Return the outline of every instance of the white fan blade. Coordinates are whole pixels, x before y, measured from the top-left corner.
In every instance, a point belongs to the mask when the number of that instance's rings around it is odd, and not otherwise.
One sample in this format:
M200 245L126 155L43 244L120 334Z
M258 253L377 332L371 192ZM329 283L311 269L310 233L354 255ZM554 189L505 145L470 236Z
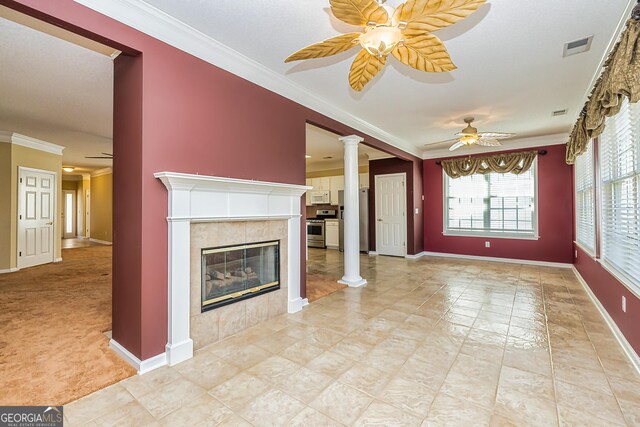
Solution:
M453 151L465 145L465 143L461 141L459 141L453 145L449 148L449 151Z
M487 138L481 138L476 142L478 145L491 147L498 146L502 146L502 145L497 139Z
M515 134L510 133L506 133L486 132L482 132L480 133L479 134L480 138L493 139L503 139L511 137L515 135Z

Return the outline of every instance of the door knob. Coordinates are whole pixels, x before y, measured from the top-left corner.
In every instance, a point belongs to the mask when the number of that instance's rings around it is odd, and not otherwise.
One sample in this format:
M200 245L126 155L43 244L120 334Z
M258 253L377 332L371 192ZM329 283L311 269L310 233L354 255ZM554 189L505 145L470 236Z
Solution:
M380 218L376 220L379 222L380 222L384 221Z
M53 221L49 222L47 222L46 225L53 225Z

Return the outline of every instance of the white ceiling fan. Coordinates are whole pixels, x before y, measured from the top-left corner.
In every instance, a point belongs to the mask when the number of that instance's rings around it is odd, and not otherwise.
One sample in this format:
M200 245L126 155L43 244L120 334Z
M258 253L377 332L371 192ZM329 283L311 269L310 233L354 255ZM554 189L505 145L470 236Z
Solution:
M472 122L476 119L472 117L468 117L463 120L469 125L459 133L455 134L457 138L439 142L438 144L443 143L456 142L448 150L453 151L464 146L468 146L477 145L490 147L497 146L501 146L500 140L512 137L516 134L510 133L484 132L478 132L478 129L472 126Z

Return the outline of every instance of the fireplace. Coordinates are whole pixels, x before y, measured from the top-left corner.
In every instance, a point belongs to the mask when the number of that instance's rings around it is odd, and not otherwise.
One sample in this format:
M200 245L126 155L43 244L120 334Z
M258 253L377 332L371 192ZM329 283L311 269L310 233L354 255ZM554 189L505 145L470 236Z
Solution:
M202 264L201 275L201 312L257 296L280 289L280 241L269 241L256 243L202 249L201 254Z

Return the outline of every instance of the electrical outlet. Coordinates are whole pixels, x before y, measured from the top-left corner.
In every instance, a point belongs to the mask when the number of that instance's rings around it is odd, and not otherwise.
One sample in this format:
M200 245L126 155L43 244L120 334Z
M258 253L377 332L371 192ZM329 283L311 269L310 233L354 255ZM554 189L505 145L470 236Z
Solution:
M579 251L575 250L575 259L579 258L578 257L578 252Z
M415 214L418 215L419 213L419 208L415 208Z
M627 310L626 303L626 297L624 296L622 296L622 310L625 314Z
M490 248L491 244L489 241L486 241L485 244L485 248Z

